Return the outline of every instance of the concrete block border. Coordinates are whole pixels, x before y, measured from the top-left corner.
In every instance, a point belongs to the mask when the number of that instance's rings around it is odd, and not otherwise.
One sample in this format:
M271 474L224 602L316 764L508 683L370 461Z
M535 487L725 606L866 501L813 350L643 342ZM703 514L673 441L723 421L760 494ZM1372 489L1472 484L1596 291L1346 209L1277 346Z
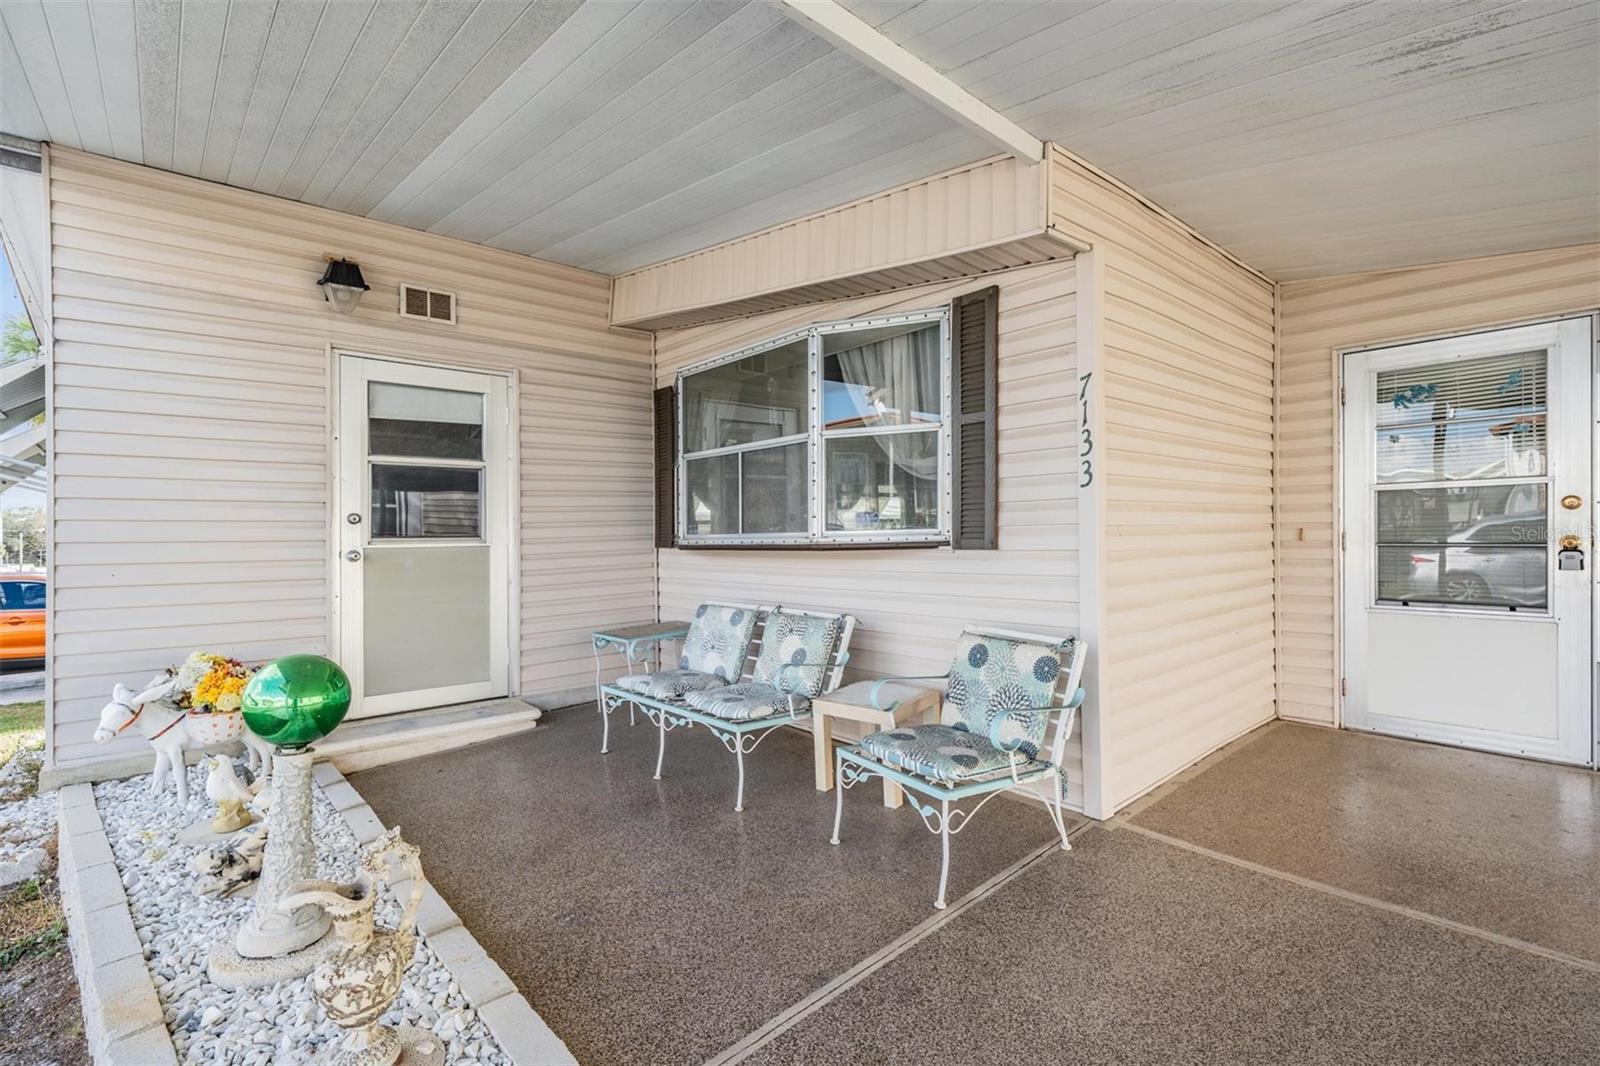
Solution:
M417 916L418 929L455 980L463 994L515 1066L577 1066L577 1059L516 989L511 980L489 956L431 884L426 883ZM313 767L313 776L362 844L383 834L387 828L338 769L329 762L320 762ZM410 889L408 881L391 886L398 897L404 898Z
M79 986L88 1048L95 1063L177 1066L178 1060L128 907L128 901L95 802L91 785L82 782L62 788L58 818L58 872L74 971Z
M126 891L116 868L90 783L63 786L58 815L58 872L74 971L80 988L86 1039L93 1061L110 1066L178 1066L178 1059L131 916ZM418 927L514 1066L577 1066L576 1059L487 954L431 884L426 886L418 914ZM364 844L385 831L379 818L330 762L314 766L314 778ZM394 887L403 898L410 886L402 882Z

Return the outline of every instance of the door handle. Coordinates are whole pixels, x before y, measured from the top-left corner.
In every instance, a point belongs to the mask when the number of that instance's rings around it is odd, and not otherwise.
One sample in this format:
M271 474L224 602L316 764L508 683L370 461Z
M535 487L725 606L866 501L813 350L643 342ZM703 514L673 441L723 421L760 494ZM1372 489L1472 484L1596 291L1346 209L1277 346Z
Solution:
M345 553L345 560L352 562L358 562L362 557L362 553L356 549L351 549Z
M13 616L7 619L7 625L20 625L24 623L24 618Z

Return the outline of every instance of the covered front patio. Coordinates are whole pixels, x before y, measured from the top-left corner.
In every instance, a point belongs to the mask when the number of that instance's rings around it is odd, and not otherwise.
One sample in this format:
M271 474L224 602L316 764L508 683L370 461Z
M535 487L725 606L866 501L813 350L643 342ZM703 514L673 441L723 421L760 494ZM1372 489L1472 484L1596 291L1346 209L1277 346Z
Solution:
M729 810L732 767L722 747L700 730L673 736L662 780L654 780L654 729L614 727L610 754L600 755L593 706L554 711L521 736L354 774L350 780L381 818L424 848L437 889L575 1056L584 1063L1111 1062L1591 1062L1600 1009L1600 851L1600 781L1582 770L1285 723L1260 728L1108 822L1073 821L1073 851L1062 851L1043 807L1009 797L988 807L959 836L947 911L930 911L939 847L910 807L886 810L873 786L846 793L841 845L828 845L835 797L813 790L809 737L785 729L752 764L747 811Z

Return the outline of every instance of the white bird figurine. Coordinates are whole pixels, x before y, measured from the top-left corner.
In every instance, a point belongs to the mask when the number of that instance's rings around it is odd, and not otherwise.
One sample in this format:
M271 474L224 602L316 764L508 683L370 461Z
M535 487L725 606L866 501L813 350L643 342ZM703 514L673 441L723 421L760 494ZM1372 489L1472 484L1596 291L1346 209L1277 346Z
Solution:
M250 824L251 817L244 809L253 797L249 790L238 778L231 759L224 756L213 755L208 757L209 770L205 789L207 797L217 803L219 813L212 823L213 830L219 833L231 833Z

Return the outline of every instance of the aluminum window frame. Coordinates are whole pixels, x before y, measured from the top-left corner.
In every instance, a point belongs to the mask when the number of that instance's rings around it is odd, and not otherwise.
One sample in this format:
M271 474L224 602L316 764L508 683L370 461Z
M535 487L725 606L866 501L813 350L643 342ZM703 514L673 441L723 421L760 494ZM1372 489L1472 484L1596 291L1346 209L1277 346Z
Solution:
M813 323L679 369L675 376L677 497L675 520L679 546L797 547L902 544L933 545L950 544L953 489L951 460L953 400L950 313L948 306ZM940 331L939 382L942 415L937 426L920 424L825 431L822 423L823 383L822 337L828 334L872 329L895 325L937 323ZM825 528L826 440L910 433L936 434L938 463L938 529L855 531L830 531ZM685 453L685 381L695 375L803 340L807 343L807 432L768 440ZM808 480L807 530L795 533L688 534L687 527L689 500L688 462L731 454L741 455L735 477L740 487L738 519L742 526L743 453L806 443Z

